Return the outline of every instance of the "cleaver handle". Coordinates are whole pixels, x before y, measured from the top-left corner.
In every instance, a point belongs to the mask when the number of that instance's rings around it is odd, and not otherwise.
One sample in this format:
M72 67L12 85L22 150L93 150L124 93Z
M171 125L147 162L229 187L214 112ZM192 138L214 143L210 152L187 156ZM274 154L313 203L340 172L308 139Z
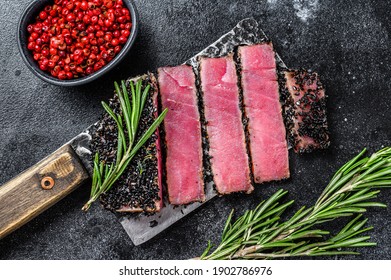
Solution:
M0 239L17 229L53 205L74 190L90 177L80 160L70 145L64 145L53 153L30 168L23 172L0 187Z

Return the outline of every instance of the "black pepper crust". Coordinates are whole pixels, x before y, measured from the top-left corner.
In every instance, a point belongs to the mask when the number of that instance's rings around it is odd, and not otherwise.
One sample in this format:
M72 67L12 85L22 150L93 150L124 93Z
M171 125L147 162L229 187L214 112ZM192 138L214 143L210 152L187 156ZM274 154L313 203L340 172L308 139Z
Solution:
M101 196L100 201L105 208L114 212L154 212L158 210L159 195L158 174L158 168L156 155L157 151L156 145L157 135L155 132L151 137L137 153L123 174L108 192ZM101 117L92 134L91 148L93 156L97 151L99 154L99 158L107 163L115 162L118 138L118 134L115 121L105 112ZM152 85L142 114L140 120L136 141L140 138L153 122L155 118L157 110L154 104L152 97L156 89L150 79L150 76L146 75L141 77L143 80L143 90L148 84ZM119 103L118 96L115 94L113 98L109 100L109 105L116 114L122 114Z
M244 101L243 86L242 77L241 72L242 74L242 69L241 54L238 47L236 47L234 55L234 59L236 67L236 71L238 79L239 97L239 104L242 115L242 122L245 134L246 148L246 150L248 158L250 174L250 177L253 185L255 184L254 175L254 170L250 143L249 120L247 116L246 105L245 107ZM271 41L266 40L265 42L262 42L262 44L266 44L270 42Z
M285 125L287 130L288 140L296 152L301 153L307 153L319 149L324 149L330 146L330 140L327 120L326 105L326 96L324 93L324 88L318 77L317 73L301 69L297 70L279 69L278 77L280 88L280 100L283 105L283 116ZM308 89L298 101L294 102L294 96L299 96L301 91L305 90L304 85L310 86L316 83L316 89ZM288 90L286 76L287 73L292 74L295 84L292 88ZM315 143L311 144L304 143L302 137L311 137Z
M201 67L200 60L203 56L199 56L197 59L197 67L192 69L195 71L195 80L198 103L199 112L200 116L201 130L202 141L203 157L203 173L205 186L208 184L212 184L214 190L216 190L210 161L211 157L209 154L209 150L210 146L208 138L207 127L208 124L205 117L203 93L201 87L201 79L199 74L201 71Z
M285 125L287 138L289 144L293 147L295 146L295 142L294 121L295 116L294 107L294 103L292 98L286 86L285 72L288 69L284 68L280 68L277 72L278 74L278 81L280 93L280 102L282 105L283 120Z
M166 136L164 124L164 120L160 128L159 127L160 140L161 152L162 160L164 163L162 169L162 186L164 194L168 193L167 188L167 171L166 167L167 149ZM160 91L159 84L155 76L152 77L154 77L153 81L156 88L157 92L159 92L157 99L158 103L158 108L157 108L159 113L163 111ZM157 73L156 76L158 75Z

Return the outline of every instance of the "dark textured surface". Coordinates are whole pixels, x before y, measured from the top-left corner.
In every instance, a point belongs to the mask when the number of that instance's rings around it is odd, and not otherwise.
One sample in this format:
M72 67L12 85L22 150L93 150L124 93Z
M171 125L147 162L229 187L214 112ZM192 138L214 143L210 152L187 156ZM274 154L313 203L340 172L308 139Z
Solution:
M28 1L0 1L0 41L0 185L56 149L96 120L102 111L99 102L111 97L113 81L143 73L161 66L181 63L195 54L230 29L242 18L253 17L258 20L288 67L305 67L318 71L327 90L330 128L332 135L330 150L302 156L290 153L292 179L283 183L264 184L250 196L234 195L214 199L146 244L135 248L113 215L95 204L87 214L79 211L88 196L89 188L87 184L22 228L0 241L0 259L185 259L200 255L209 239L217 243L225 219L231 208L236 208L240 214L245 208L255 206L259 200L270 195L278 188L287 188L290 192L289 197L296 200L297 205L311 205L336 169L366 146L372 152L391 143L390 84L387 80L391 73L390 22L391 6L385 1L322 1L318 0L208 1L163 0L135 1L140 11L140 33L133 49L125 60L115 70L92 84L76 88L61 88L49 85L37 79L22 62L17 49L15 36L17 20ZM375 228L371 233L373 241L378 243L378 247L358 249L362 254L357 259L391 259L391 209L372 209L366 215ZM384 190L379 196L380 201L390 204L391 190Z

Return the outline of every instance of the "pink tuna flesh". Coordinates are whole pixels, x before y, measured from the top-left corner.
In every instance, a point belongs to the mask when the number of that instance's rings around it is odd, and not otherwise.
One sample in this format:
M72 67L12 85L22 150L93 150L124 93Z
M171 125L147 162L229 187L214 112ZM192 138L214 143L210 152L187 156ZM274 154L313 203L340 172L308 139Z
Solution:
M239 47L239 56L241 61L243 98L246 115L248 119L249 144L250 148L254 181L257 183L284 179L290 177L286 133L282 115L282 108L279 99L279 90L276 69L275 54L271 43L265 43L256 45Z
M209 144L209 151L211 167L217 191L221 194L225 194L242 191L249 193L254 189L251 183L248 156L246 150L245 136L242 121L242 115L239 105L239 90L235 64L232 55L226 57L216 58L201 58L200 63L200 71L201 85L203 96L206 125Z
M167 186L170 203L176 205L188 204L192 202L205 200L203 176L202 144L200 118L198 107L198 102L196 93L195 76L191 66L183 65L173 67L164 67L158 69L158 80L163 109L168 107L168 112L164 120L165 138L167 150L166 159Z

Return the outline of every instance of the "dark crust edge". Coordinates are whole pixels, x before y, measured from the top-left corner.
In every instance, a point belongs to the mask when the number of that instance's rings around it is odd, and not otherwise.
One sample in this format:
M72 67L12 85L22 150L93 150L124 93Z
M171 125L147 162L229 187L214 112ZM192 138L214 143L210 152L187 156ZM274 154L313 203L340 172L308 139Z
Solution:
M204 96L201 86L201 75L200 77L201 69L201 65L200 60L204 57L199 55L196 59L197 64L193 69L196 79L196 85L198 101L199 113L200 113L201 129L202 140L203 154L204 178L205 184L210 183L215 191L217 192L216 186L212 170L211 161L211 157L209 153L210 147L209 138L208 134L207 129L208 122L207 122L205 117Z
M241 72L242 74L242 67L240 47L239 45L235 50L234 60L236 65L236 70L238 79L239 97L239 104L242 115L242 122L244 130L246 143L246 150L248 158L249 163L250 175L252 185L255 185L254 167L253 164L251 148L250 142L249 119L247 115L245 103L244 105L244 97L242 77Z
M283 115L289 143L293 147L295 152L300 154L313 152L314 150L327 149L330 145L330 136L327 118L327 104L326 106L327 99L326 90L323 84L321 83L320 78L317 72L310 71L303 69L280 68L278 72L278 79L280 91L280 100L283 105ZM303 73L310 74L315 74L317 81L317 88L315 91L323 90L325 94L322 98L312 104L311 108L307 115L311 116L318 111L323 115L322 125L316 127L310 132L317 137L314 137L305 132L305 129L297 131L294 125L294 120L297 116L297 107L287 87L287 82L285 76L286 72L293 72L295 77ZM309 144L303 148L298 147L300 142L301 142L299 133L302 136L309 136L315 141L316 145Z

